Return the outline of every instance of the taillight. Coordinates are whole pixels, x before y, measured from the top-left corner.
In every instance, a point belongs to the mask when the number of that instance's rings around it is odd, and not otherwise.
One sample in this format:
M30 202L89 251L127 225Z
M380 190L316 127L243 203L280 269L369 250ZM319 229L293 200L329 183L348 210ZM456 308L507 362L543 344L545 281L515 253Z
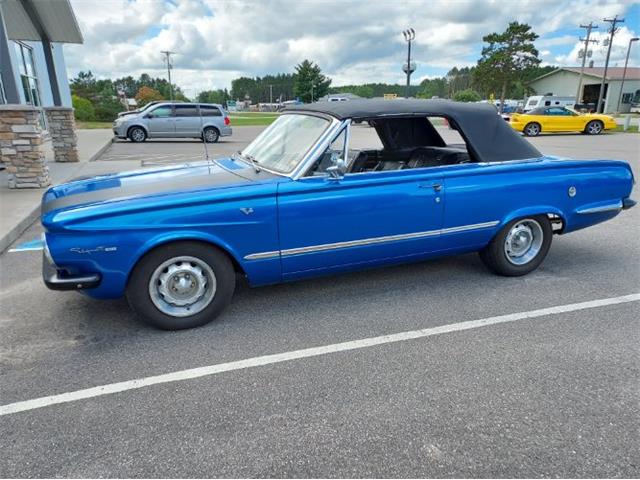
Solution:
M231 121L230 123L230 119L228 116L224 118L224 121L225 125L230 125Z

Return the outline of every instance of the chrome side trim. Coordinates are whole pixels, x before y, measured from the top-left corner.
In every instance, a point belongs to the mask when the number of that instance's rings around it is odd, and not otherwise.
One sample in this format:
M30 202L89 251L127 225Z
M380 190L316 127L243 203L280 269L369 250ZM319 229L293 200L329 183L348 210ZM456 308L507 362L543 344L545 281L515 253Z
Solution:
M622 200L620 200L615 203L592 208L580 209L576 210L576 214L589 214L605 212L610 211L622 210L623 206Z
M245 260L256 260L267 259L280 256L280 252L279 250L277 251L264 252L258 253L250 254L244 257Z
M359 246L364 246L390 242L417 239L452 233L458 233L470 230L474 230L494 227L500 223L499 221L491 221L475 224L453 227L442 229L378 237L356 240L309 246L289 249L251 254L244 257L245 260L252 260L267 259L279 256L290 256Z

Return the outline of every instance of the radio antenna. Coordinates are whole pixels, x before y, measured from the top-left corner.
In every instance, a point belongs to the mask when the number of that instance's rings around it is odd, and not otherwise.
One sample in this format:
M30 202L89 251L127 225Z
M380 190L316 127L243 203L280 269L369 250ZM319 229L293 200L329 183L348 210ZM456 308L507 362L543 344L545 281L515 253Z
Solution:
M201 105L202 104L198 103L197 108L199 116L201 130L204 148L205 158L207 162L210 160L208 152L206 134L203 127L204 127L202 115Z

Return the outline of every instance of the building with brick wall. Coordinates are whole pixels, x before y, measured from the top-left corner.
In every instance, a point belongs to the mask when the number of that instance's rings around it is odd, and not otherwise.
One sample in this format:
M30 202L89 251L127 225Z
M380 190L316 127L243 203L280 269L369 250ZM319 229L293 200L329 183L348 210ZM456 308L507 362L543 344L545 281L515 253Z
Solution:
M78 162L77 141L74 116L63 51L63 43L83 43L83 38L69 0L44 1L40 0L0 0L0 166L6 167L9 188L44 188L50 184L49 172L43 149L44 141L50 139L54 155L53 160L57 162Z

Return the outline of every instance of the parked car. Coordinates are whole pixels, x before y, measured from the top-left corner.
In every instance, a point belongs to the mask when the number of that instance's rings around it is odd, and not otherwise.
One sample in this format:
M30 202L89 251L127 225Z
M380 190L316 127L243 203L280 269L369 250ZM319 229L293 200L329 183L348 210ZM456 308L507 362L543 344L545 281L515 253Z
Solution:
M150 108L136 114L119 117L113 123L113 131L115 136L123 139L127 138L134 142L142 142L149 138L201 138L210 143L218 141L221 136L231 136L232 130L228 113L219 104L173 103L162 102L154 105Z
M563 107L542 107L523 114L512 114L508 119L509 124L515 130L523 133L527 136L536 136L543 132L569 132L573 131L580 132L591 135L596 135L605 130L615 129L617 125L614 118L610 116L601 114L581 114Z
M81 179L51 188L43 196L41 221L44 227L44 281L50 289L79 290L92 297L105 299L125 296L142 319L164 330L201 326L218 316L232 299L237 274L245 275L251 287L474 251L492 271L505 276L520 276L537 269L547 254L554 234L565 234L609 220L636 203L630 199L634 179L630 165L620 160L583 161L546 157L498 116L493 106L433 100L355 100L347 102L325 102L289 108L248 146L234 157ZM352 120L370 121L383 146L364 150L350 148ZM448 145L431 122L432 117L443 118L462 135L464 144Z

